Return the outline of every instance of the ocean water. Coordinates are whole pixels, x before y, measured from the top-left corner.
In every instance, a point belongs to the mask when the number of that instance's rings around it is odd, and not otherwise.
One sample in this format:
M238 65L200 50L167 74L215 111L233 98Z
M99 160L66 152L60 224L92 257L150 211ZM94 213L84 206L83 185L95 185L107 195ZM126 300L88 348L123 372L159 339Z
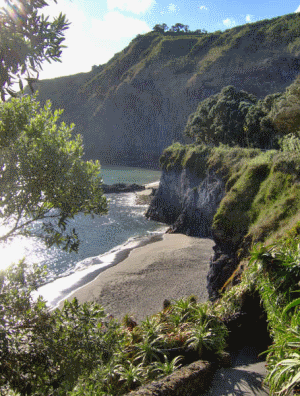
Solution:
M107 215L90 217L79 214L69 222L69 226L76 229L80 240L79 253L67 253L56 247L46 249L43 243L37 238L18 237L4 245L0 246L1 267L5 268L12 262L16 262L24 256L28 264L36 263L47 266L46 284L39 289L39 293L53 306L70 291L94 277L105 268L115 262L117 255L124 251L138 246L155 235L162 235L167 227L163 224L147 220L144 215L147 206L141 205L136 205L134 193L126 193L122 194L106 194L109 201L109 211ZM113 184L118 182L144 184L158 181L160 177L160 172L146 169L111 166L102 166L102 175L104 183ZM35 227L40 228L39 223Z

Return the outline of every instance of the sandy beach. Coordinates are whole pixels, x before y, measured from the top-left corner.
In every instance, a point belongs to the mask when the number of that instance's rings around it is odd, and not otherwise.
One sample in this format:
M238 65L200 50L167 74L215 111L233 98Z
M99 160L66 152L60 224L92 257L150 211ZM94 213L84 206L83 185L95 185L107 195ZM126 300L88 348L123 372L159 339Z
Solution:
M165 234L162 240L132 250L127 258L116 265L106 270L91 282L73 292L67 299L71 300L76 296L80 303L88 301L95 301L103 305L107 313L111 314L118 319L122 319L125 314L129 314L139 322L149 315L154 314L162 309L164 299L177 299L193 295L197 297L199 302L207 300L206 281L210 258L213 253L214 242L209 239L204 239L178 234Z

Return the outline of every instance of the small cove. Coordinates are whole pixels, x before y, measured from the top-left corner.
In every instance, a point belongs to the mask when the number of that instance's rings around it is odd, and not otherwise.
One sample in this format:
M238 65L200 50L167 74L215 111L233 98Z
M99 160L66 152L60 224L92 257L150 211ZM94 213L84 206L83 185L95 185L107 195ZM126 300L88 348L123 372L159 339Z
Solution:
M125 193L123 194L106 194L109 201L109 210L108 215L91 217L80 214L73 219L69 221L69 227L76 228L81 242L78 253L67 253L56 247L46 248L41 240L35 237L30 238L18 237L1 246L2 268L7 267L10 263L19 261L23 256L29 265L34 263L47 266L47 274L46 281L48 290L42 294L46 300L54 299L54 294L58 294L79 283L86 282L106 267L119 262L122 255L141 244L148 243L151 238L161 236L166 228L163 224L147 220L144 216L146 206L136 204L135 193ZM102 166L102 173L104 184L127 183L145 184L158 181L160 177L160 172L154 170L113 166ZM41 225L35 224L37 230ZM49 287L51 282L53 286Z

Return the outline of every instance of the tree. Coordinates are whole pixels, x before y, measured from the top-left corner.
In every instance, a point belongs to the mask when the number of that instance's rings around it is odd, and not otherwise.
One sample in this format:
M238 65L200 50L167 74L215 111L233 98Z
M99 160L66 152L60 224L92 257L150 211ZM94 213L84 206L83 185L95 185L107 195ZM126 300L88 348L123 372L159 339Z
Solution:
M105 213L107 209L106 201L102 194L99 162L86 162L82 160L83 150L81 137L72 137L74 125L68 127L63 123L59 125L58 121L62 111L51 112L51 105L49 101L44 108L40 109L35 97L23 96L7 102L0 102L0 223L3 227L0 241L21 233L28 235L33 221L43 221L44 238L49 245L62 244L65 250L76 250L79 242L75 230L67 230L67 221L80 212L93 215ZM48 4L43 0L21 1L14 3L6 0L6 7L0 11L0 24L1 28L0 43L1 58L0 62L1 96L3 100L6 92L11 92L9 88L15 75L20 77L27 71L29 82L31 70L38 73L42 60L56 61L60 58L64 31L67 27L65 16L61 15L50 23L45 15L38 15L38 11ZM20 53L16 50L20 47Z
M168 30L169 29L166 23L164 23L161 25L164 31L164 32Z
M237 92L233 86L227 86L219 93L211 96L200 103L195 113L191 114L186 125L185 133L188 137L193 138L197 141L216 145L220 143L232 145L237 144L241 146L247 146L247 141L245 132L243 129L245 118L250 107L254 105L257 101L256 97L244 91Z
M43 0L35 0L12 2L6 0L7 7L0 12L0 86L2 102L0 102L0 208L1 242L18 233L30 234L30 227L34 221L43 221L44 238L48 244L62 244L66 250L76 250L78 243L76 231L67 229L68 220L80 212L91 215L104 213L107 209L106 200L101 190L100 163L82 161L83 151L81 136L73 137L74 125L69 126L58 122L62 110L52 111L50 101L42 109L34 96L21 95L5 102L5 93L16 94L10 90L14 75L18 77L22 88L21 75L27 71L29 84L32 71L38 74L42 60L59 60L63 37L63 31L66 27L65 17L61 15L52 23L36 13L47 3ZM80 306L76 300L71 303L65 302L63 309L51 312L41 298L34 302L31 294L43 279L43 269L29 270L22 260L18 265L13 265L5 272L0 270L0 394L10 394L12 389L23 395L58 394L57 389L61 386L59 394L66 394L72 387L80 374L89 373L97 362L101 362L111 350L105 338L111 339L110 324L105 318L102 308L96 304L87 303Z
M167 29L168 31L168 26L164 23L162 24L157 24L153 27L153 31L159 32L160 33L164 33Z
M45 302L40 298L34 302L31 293L43 279L43 269L29 268L22 262L4 271L0 271L0 349L1 353L0 366L0 395L11 394L7 388L16 391L18 395L66 395L74 386L80 375L89 375L96 365L102 364L113 357L116 352L116 347L121 337L114 331L121 327L106 315L102 307L95 303L85 303L80 306L76 298L71 302L65 301L63 308L54 310L50 312Z
M4 101L6 94L17 95L11 88L14 82L19 81L21 91L23 87L21 77L26 74L26 78L29 85L38 78L38 71L41 70L43 61L59 61L63 47L62 43L64 40L64 31L68 26L65 15L61 14L51 22L40 12L42 8L49 4L44 0L20 0L16 1L10 0L4 0L4 7L0 8L0 30L1 34L0 41L0 92L2 101Z
M207 31L204 29L200 30L202 29L198 29L193 32L196 34L207 34Z
M175 32L179 32L182 30L188 31L184 29L186 29L186 26L188 30L188 26L181 23L176 23L174 26L173 24L170 30L170 31Z
M176 23L175 26L178 32L182 30L183 30L185 25L184 25L181 23Z
M106 212L106 202L101 189L100 166L98 162L86 162L82 160L83 153L82 140L79 135L73 140L72 135L74 124L69 127L63 123L57 124L62 111L51 111L51 105L48 101L44 108L40 109L35 97L26 96L0 103L0 145L1 149L0 162L0 224L5 225L5 232L0 237L0 241L4 241L9 237L22 233L28 234L28 228L35 221L42 220L45 233L45 240L50 245L63 243L65 249L76 250L78 246L78 241L75 230L67 230L67 221L81 211L86 214L100 214Z
M211 96L200 103L195 113L191 114L188 120L185 130L185 134L189 137L194 139L198 142L204 142L210 144L216 145L220 143L231 145L238 145L242 147L256 147L265 149L278 147L278 141L284 133L277 130L272 115L277 105L283 94L274 94L266 96L263 100L259 100L253 95L244 91L238 91L232 86L227 86L219 93Z

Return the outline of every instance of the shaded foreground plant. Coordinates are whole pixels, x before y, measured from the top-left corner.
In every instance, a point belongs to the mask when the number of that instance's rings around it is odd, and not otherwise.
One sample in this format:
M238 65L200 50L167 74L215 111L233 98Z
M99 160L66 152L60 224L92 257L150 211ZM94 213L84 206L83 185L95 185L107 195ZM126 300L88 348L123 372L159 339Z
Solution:
M0 387L8 385L22 395L39 394L49 394L56 389L71 390L81 374L91 372L97 364L109 359L115 350L121 338L118 332L119 325L106 316L102 307L93 303L87 303L80 305L76 299L71 302L66 301L62 310L56 310L50 313L44 301L40 298L35 302L30 294L37 286L41 271L29 271L23 261L18 265L13 265L6 273L2 272L0 278L0 349L1 353L0 368Z
M186 345L194 350L198 353L200 358L206 350L207 353L209 351L217 354L226 347L226 338L228 334L226 327L223 324L215 322L215 319L208 319L203 322L198 324L190 330L190 335L186 341Z
M143 384L163 375L168 375L179 367L181 359L180 355L184 348L191 346L200 351L201 348L217 353L225 344L225 332L222 323L215 318L210 307L198 305L194 299L176 302L157 315L147 319L138 326L130 317L126 316L122 326L111 317L107 316L100 305L93 303L87 303L80 305L75 298L72 302L66 301L62 309L50 312L42 298L33 301L32 293L43 279L43 269L29 270L23 261L21 263L0 274L0 392L16 391L21 395L121 395Z

